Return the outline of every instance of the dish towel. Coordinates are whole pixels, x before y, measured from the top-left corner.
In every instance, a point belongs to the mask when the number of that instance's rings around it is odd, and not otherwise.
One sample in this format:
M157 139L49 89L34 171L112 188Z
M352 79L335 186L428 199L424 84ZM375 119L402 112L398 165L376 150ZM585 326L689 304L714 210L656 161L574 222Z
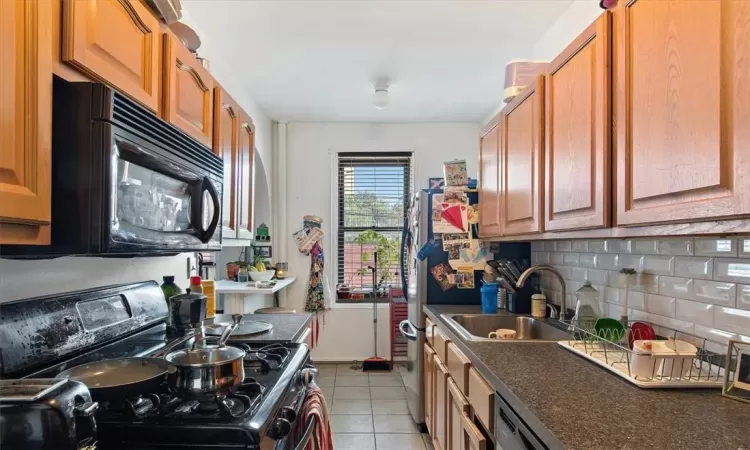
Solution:
M296 420L295 435L295 442L299 442L305 431L306 426L314 416L317 420L315 429L304 450L333 450L333 444L327 404L322 392L317 386L311 385L307 391L300 415L301 420Z

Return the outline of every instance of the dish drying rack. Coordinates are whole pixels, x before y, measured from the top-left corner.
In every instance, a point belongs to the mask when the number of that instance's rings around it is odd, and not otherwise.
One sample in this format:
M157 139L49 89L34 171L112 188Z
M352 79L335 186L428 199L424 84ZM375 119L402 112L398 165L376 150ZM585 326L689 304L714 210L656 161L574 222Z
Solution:
M560 346L587 359L642 388L721 388L724 383L726 360L726 344L670 328L640 320L627 321L624 333L597 333L592 323L579 324L572 321L561 321L573 335L574 339L557 342ZM650 341L664 341L670 339L686 341L698 348L694 357L671 359L662 355L645 355L635 352L629 348L628 337L631 333L635 340L641 340L638 329L632 331L631 326L636 322L647 324L657 331L657 338ZM651 358L653 366L653 376L636 375L630 366L634 356L640 358ZM725 353L716 353L722 349Z

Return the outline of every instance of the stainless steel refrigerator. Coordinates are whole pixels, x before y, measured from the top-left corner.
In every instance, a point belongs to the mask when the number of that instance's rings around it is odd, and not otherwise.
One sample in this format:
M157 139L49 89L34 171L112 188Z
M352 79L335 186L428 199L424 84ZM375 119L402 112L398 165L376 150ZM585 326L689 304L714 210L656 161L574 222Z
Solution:
M400 332L408 339L407 352L407 371L401 373L406 388L408 406L411 414L417 424L424 424L424 387L423 358L425 338L425 314L422 309L425 304L461 305L481 305L481 294L480 294L482 271L478 270L474 272L474 289L462 289L454 288L443 291L430 272L430 268L438 264L448 262L448 252L444 251L442 245L426 246L434 236L432 225L432 204L434 195L443 193L443 190L422 190L414 197L405 220L402 238L402 251L401 272L403 290L407 298L408 306L408 319L400 322ZM521 261L530 259L530 245L526 243L500 243L499 253L494 255ZM468 196L469 204L478 205L478 193L469 191ZM473 237L478 237L476 226L472 226ZM417 258L421 250L423 259Z
M480 287L481 271L476 271L474 289L460 289L454 288L443 291L430 272L430 268L438 264L448 262L448 253L442 249L442 245L423 250L423 260L417 257L419 253L434 236L431 217L433 196L442 193L442 190L421 190L413 200L406 221L402 238L403 258L401 271L404 290L408 304L408 319L401 322L399 331L408 339L407 354L407 370L402 375L406 389L409 410L416 423L421 424L425 422L424 413L423 358L425 338L425 315L422 308L426 304L481 304ZM471 204L477 204L477 192L471 192L468 199Z

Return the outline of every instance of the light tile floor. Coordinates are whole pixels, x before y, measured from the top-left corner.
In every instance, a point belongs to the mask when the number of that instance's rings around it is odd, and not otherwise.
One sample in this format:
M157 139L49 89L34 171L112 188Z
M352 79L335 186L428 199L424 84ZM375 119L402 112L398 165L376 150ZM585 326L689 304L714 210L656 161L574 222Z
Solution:
M419 430L409 413L406 401L406 394L399 366L390 372L368 373L351 369L350 364L329 365L318 364L319 377L318 381L326 398L331 416L331 424L335 450L433 450L428 435L420 435Z

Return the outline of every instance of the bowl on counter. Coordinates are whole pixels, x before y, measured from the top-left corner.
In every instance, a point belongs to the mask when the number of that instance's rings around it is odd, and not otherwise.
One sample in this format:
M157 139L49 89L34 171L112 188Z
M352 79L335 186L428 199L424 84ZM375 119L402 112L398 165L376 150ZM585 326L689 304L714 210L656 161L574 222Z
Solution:
M248 272L250 277L253 281L270 281L273 277L275 273L275 270L267 270L265 271Z

